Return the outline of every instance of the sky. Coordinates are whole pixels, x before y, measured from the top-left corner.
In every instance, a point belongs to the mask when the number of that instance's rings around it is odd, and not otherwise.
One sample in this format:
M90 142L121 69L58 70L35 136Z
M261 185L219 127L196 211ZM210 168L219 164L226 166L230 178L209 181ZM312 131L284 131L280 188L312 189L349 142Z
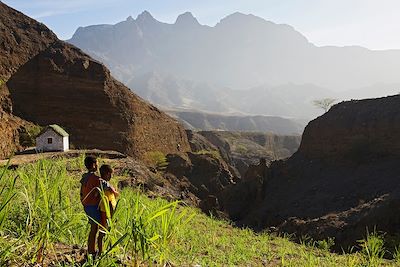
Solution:
M145 10L149 11L157 20L169 23L174 23L178 15L187 11L191 11L201 24L213 26L226 16L235 12L239 12L256 15L272 22L289 24L304 35L311 42L319 46L332 45L339 46L356 45L376 50L389 49L400 49L400 0L113 0L2 0L8 5L45 24L57 34L60 39L70 39L78 27L99 24L114 24L126 19L130 15L134 18Z

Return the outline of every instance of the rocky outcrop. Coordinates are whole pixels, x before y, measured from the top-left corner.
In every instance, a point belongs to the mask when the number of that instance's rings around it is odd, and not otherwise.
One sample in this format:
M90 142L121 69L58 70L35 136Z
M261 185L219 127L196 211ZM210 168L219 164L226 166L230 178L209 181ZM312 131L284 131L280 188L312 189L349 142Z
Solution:
M308 158L344 160L348 159L351 161L355 159L375 157L394 156L400 155L400 144L399 140L400 126L399 124L400 118L398 114L399 109L400 95L390 97L364 100L360 101L352 101L344 102L331 108L331 110L322 117L309 123L306 129L306 133L303 138L299 151Z
M0 2L0 158L8 157L16 151L23 149L19 142L19 132L23 130L29 123L17 117L12 115L12 104L9 96L9 92L5 82L16 72L18 68L24 64L50 44L56 40L56 36L42 24L37 22L30 18Z
M19 143L19 130L25 122L22 120L14 116L12 116L6 113L0 112L0 159L10 156L16 151L22 148Z
M108 70L102 65L71 45L57 41L18 70L7 83L11 94L15 114L41 125L56 123L63 126L70 134L70 140L75 147L86 148L113 149L133 156L142 157L149 151L157 151L168 153L190 150L186 135L182 127L174 120L132 93L122 84L112 78Z
M334 237L335 244L333 248L337 251L342 251L342 248L349 251L355 244L356 238L366 237L367 233L374 233L374 231L382 231L386 233L386 237L390 238L399 231L400 223L400 195L397 190L390 194L384 194L364 203L362 201L353 208L337 213L331 213L317 218L304 220L294 217L287 219L279 228L282 232L296 233L297 237L308 236L312 236L314 239L321 240ZM394 245L387 241L386 249L395 249Z
M329 112L313 121L306 127L300 149L290 159L273 162L263 175L262 190L262 198L251 202L243 212L239 224L249 225L257 229L273 226L277 226L284 231L305 235L320 239L334 236L337 249L353 245L366 234L366 228L385 231L390 235L398 233L400 219L398 211L398 175L400 168L398 163L399 129L400 96L340 103L332 108Z
M175 176L179 180L186 180L191 184L189 189L201 202L201 206L207 213L210 211L224 210L224 205L217 200L222 196L225 189L234 184L238 181L236 176L231 172L229 167L222 159L210 154L205 154L191 153L192 152L182 155L171 154L167 156L168 165L166 169L166 172ZM213 202L216 206L211 205Z
M7 81L12 74L16 72L18 68L24 64L41 51L45 49L52 43L57 40L57 36L44 25L32 19L0 2L0 66L0 80Z
M208 141L207 138L206 138L197 132L190 130L186 130L186 131L191 149L191 150L195 152L206 151L216 151L219 149L218 148Z
M274 160L282 159L290 157L298 148L302 137L297 135L292 136L284 135L278 135L271 133L240 132L218 131L201 131L196 134L205 137L213 146L217 147L224 160L236 169L241 177L244 177L250 165L258 164L259 160L263 158L269 163Z
M242 179L238 180L236 184L231 185L225 189L220 195L219 201L223 204L224 210L231 220L239 223L248 215L249 211L253 209L256 204L261 202L265 194L264 189L264 178L268 169L267 163L263 157L258 164L253 164L249 166L247 171Z

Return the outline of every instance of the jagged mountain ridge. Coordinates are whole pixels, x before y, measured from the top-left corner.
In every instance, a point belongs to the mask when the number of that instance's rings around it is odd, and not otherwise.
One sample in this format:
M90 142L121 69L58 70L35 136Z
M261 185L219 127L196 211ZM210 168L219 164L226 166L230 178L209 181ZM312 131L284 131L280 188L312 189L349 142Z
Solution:
M226 113L232 111L255 114L282 116L295 116L299 118L313 118L321 114L311 103L313 99L332 97L340 100L349 98L386 96L393 93L400 81L396 71L400 66L400 50L374 51L355 46L343 47L318 47L309 42L304 36L289 25L274 23L255 16L236 13L226 17L213 27L201 25L189 11L179 16L174 24L163 23L155 19L149 12L145 11L135 19L131 17L114 25L96 25L78 28L69 42L79 47L107 65L115 76L133 90L146 99L159 106L173 108L193 108L205 111ZM242 106L242 94L236 89L247 90L252 88L264 88L262 96L250 92L246 100L249 107ZM303 96L294 102L285 103L284 101L295 94ZM378 84L382 85L373 91L364 89ZM347 89L354 91L348 93L338 93Z
M283 24L276 24L255 16L236 13L223 19L213 27L202 25L189 13L181 15L174 24L160 23L147 12L143 12L136 20L131 17L114 25L98 25L78 28L74 35L69 41L93 55L103 60L124 82L128 82L132 77L152 71L163 71L178 77L236 88L245 89L263 84L280 85L290 83L299 84L310 83L333 90L362 87L381 82L390 83L400 82L395 68L399 66L400 50L374 51L355 46L343 47L317 47L311 43L291 26Z

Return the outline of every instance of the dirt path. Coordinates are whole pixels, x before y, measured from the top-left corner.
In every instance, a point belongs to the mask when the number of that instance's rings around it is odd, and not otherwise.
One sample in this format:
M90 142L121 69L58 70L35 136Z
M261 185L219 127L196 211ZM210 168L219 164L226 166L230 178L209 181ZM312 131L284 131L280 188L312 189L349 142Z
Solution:
M51 158L68 157L66 158L77 157L83 154L91 154L99 157L111 159L117 159L126 158L127 156L121 153L113 151L104 151L95 149L91 150L70 150L66 152L54 152L36 153L34 149L28 150L20 154L14 156L10 159L0 160L0 166L5 166L9 161L9 165L15 167L26 164L38 161L38 160Z

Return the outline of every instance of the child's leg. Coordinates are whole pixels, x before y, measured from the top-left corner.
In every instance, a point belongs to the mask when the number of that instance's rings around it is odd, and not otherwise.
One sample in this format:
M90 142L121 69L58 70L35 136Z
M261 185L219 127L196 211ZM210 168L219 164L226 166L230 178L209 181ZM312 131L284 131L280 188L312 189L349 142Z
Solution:
M103 249L103 239L105 235L105 232L107 228L107 217L105 212L100 212L100 218L101 226L99 226L100 228L98 239L98 246L99 254L101 254Z
M88 254L90 254L94 255L96 251L95 250L96 241L96 237L98 230L98 225L94 223L91 223L90 234L89 232L88 243Z
M96 246L96 237L98 230L98 225L100 222L100 212L97 207L97 205L92 205L94 206L85 206L84 209L88 217L90 225L90 230L88 238L88 254L90 254L94 255L96 252L95 248Z
M100 256L103 250L103 239L105 235L103 232L99 232L98 241L98 250Z

